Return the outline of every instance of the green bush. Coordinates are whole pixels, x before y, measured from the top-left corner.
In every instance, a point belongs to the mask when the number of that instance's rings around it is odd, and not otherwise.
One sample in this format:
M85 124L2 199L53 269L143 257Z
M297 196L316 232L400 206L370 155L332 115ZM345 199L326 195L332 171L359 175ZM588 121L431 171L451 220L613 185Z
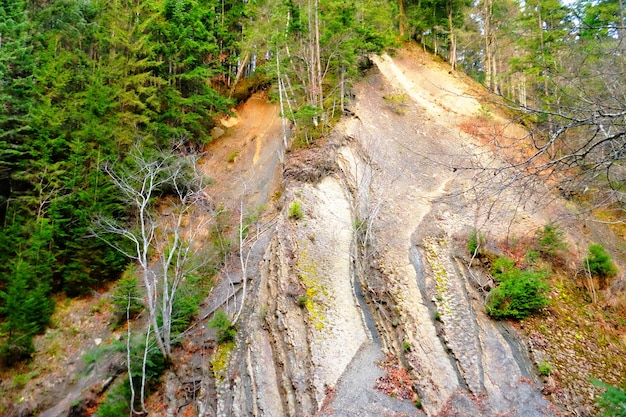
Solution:
M481 232L475 229L474 228L470 234L467 244L467 248L471 256L480 256L480 249L484 244L484 238Z
M548 305L549 301L546 296L549 289L548 284L543 280L547 276L542 273L534 271L523 271L515 268L505 273L501 274L501 280L500 285L490 291L487 300L486 308L489 315L496 319L503 319L507 318L522 319L529 316L534 312Z
M611 257L603 246L598 244L591 244L588 249L588 255L584 260L584 267L589 270L592 275L603 278L611 277L617 274L617 269L613 262Z
M536 265L540 259L540 254L538 251L534 250L528 250L525 256L524 260L527 264L532 265Z
M536 231L536 236L538 240L539 251L542 255L550 257L555 256L558 252L567 248L567 244L565 240L563 231L555 224L545 224L543 228Z
M515 269L515 261L510 258L506 257L499 257L492 263L491 273L497 281L500 281L503 275Z
M297 300L297 303L300 308L305 308L307 304L309 299L308 298L306 295L302 295L304 296L299 296Z
M541 361L538 365L538 370L540 375L545 376L549 376L553 370L553 366L548 362L544 360L545 361Z
M236 329L233 325L228 316L223 310L217 310L215 313L213 318L208 322L208 327L217 329L217 340L219 344L221 344L232 341L234 340L236 333Z
M131 398L130 380L127 376L121 383L117 384L109 390L99 407L96 415L99 417L113 417L129 415ZM143 361L145 349L145 335L140 334L132 339L130 355L131 357L131 369L133 377L133 385L136 393L135 406L137 409L140 401L139 394L141 390L141 374L143 371ZM148 350L146 361L145 371L146 379L146 395L153 391L157 386L166 367L164 358L160 351L154 347ZM111 349L122 350L126 349L120 343L111 345Z
M601 410L603 416L608 417L626 417L626 385L619 388L602 382L598 380L592 380L593 385L597 387L603 388L606 390L603 394L596 398L596 403Z
M189 288L185 287L186 288L180 288L174 300L171 321L172 327L171 329L173 338L184 332L188 328L198 311L198 307L202 300L202 293L199 291L189 291Z
M131 392L128 378L126 378L108 391L102 403L98 406L97 417L116 417L129 415L130 411L130 402Z

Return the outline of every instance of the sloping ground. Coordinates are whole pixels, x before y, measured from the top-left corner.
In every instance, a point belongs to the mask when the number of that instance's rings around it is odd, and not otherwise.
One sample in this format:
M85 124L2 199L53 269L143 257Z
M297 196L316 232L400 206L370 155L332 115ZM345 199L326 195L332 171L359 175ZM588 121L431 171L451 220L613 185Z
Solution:
M455 253L459 237L467 234L477 219L480 201L468 199L460 192L473 178L455 171L477 145L456 127L466 114L478 111L480 104L463 92L463 84L444 70L411 70L415 63L409 56L395 61L386 56L373 59L376 67L354 90L356 98L351 108L355 116L339 123L329 139L320 147L291 154L287 160L283 203L276 230L267 249L260 275L252 278L259 286L250 301L250 319L244 329L243 351L233 357L236 379L217 387L224 402L218 415L350 415L373 416L397 413L408 415L555 415L549 402L543 398L529 355L513 329L493 322L484 314L483 299L461 257ZM409 390L394 400L373 389L377 385L395 393L391 373L394 357L411 371L413 381L395 381ZM512 232L543 224L529 215L512 227ZM302 161L316 161L319 171L314 175L300 175ZM511 229L507 218L492 220L494 228ZM302 217L292 215L296 200L303 210ZM515 196L503 192L499 198L515 203Z
M211 145L199 168L216 181L207 191L216 206L225 206L235 218L242 206L246 214L259 212L262 205L269 206L250 229L252 245L237 255L250 256L247 268L242 268L236 255L227 261L221 279L201 307L200 320L188 331L173 369L164 378L163 389L149 400L151 415L248 416L554 416L560 413L595 414L590 402L595 392L586 378L596 375L584 362L590 358L615 382L625 379L624 364L613 360L624 354L623 345L608 343L602 349L591 346L592 333L559 320L554 306L542 317L528 321L524 327L493 321L485 315L484 296L491 279L471 264L464 245L472 228L482 228L490 241L531 236L538 227L569 214L566 205L555 198L547 209L528 186L523 195L514 187L502 186L509 178L484 174L469 167L502 163L472 135L472 121L485 110L478 96L486 93L421 52L405 50L396 57L375 57L366 78L354 87L353 116L339 122L328 139L313 148L287 153L278 107L257 94L237 111L237 117L224 122L223 135ZM206 325L207 318L220 306L234 313L246 295L235 348L215 346L215 331ZM67 414L68 404L86 388L59 371L53 381L67 380L69 388L55 396L64 405L49 409L49 416ZM544 387L533 361L548 359L556 369ZM523 129L495 116L494 123L506 123L506 136L526 134ZM570 303L563 285L550 295L563 304ZM567 234L572 242L585 242L586 235L572 227ZM43 381L35 377L24 392L34 392ZM558 405L558 410L542 394L542 390Z
M0 384L0 415L17 416L38 415L50 417L73 415L78 416L94 410L97 402L120 374L125 371L124 355L119 352L119 340L125 337L125 329L110 330L113 319L110 291L79 300L59 299L52 320L53 324L47 333L35 339L37 353L32 361L2 373ZM206 192L216 207L224 207L235 219L242 203L246 215L257 212L270 198L280 181L280 164L285 148L282 125L277 105L270 104L265 94L257 93L223 122L223 129L216 129L215 134L220 137L209 145L199 167L213 182ZM178 384L181 392L191 389L197 379L197 373L211 373L208 359L216 333L201 325L191 330L180 352L181 359L189 354L193 359L176 370L181 375L168 375L172 385ZM233 290L226 279L212 291L213 299L201 308L200 316L205 318L232 296ZM203 395L215 395L212 382ZM234 276L242 274L235 267L232 272ZM188 401L183 397L181 405ZM141 322L134 325L140 328Z

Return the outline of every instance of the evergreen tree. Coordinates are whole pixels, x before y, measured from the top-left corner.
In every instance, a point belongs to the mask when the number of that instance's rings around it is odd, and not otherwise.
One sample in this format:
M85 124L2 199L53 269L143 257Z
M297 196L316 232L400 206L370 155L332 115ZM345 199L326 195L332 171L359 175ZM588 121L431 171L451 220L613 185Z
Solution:
M0 299L4 302L0 306L0 313L5 317L0 327L3 342L0 346L0 354L5 362L10 365L21 359L28 357L34 350L32 339L34 335L43 331L47 325L53 310L53 304L49 296L52 273L51 267L55 260L50 258L52 253L44 246L49 240L52 229L49 223L43 219L38 223L33 225L36 229L29 231L33 234L30 239L26 241L23 248L18 249L16 258L11 262L10 275L5 275L2 280L6 282L4 289L0 293Z
M188 144L198 144L210 140L209 130L214 126L213 119L218 113L228 111L229 101L224 98L212 87L211 81L224 72L220 58L220 46L216 36L221 20L216 12L217 2L200 2L193 0L165 0L160 6L158 18L154 20L149 29L151 42L155 42L156 59L162 63L157 74L165 81L159 88L160 112L156 118L157 136L162 143L177 142Z
M0 171L0 227L4 228L6 215L9 208L12 191L21 187L14 177L17 168L26 157L25 141L30 130L30 113L33 97L33 79L34 61L32 55L33 49L28 31L29 23L26 18L26 5L24 1L14 0L1 0L0 5L0 87L0 104Z

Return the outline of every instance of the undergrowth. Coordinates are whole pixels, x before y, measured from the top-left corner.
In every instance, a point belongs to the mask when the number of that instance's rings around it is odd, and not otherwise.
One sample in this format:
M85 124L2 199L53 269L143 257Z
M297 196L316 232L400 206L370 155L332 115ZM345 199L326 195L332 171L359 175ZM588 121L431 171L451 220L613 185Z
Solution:
M493 318L523 318L523 324L520 329L533 343L533 351L538 353L541 359L537 364L538 375L550 376L550 383L543 390L558 405L571 407L571 402L565 401L564 397L577 398L576 405L591 410L589 415L618 416L610 403L618 403L626 376L626 364L623 360L626 350L626 310L622 304L604 298L606 293L600 292L597 299L592 298L580 276L581 269L591 270L594 276L616 273L609 253L602 247L594 247L576 270L568 269L568 265L575 265L566 259L568 254L566 241L558 226L552 224L539 229L534 235L534 239L521 238L508 240L513 244L502 245L500 254L487 253L485 259L491 259L490 271L497 285L487 297L487 308ZM515 294L522 296L515 304L512 300ZM603 382L592 385L590 377ZM543 314L531 314L540 309Z

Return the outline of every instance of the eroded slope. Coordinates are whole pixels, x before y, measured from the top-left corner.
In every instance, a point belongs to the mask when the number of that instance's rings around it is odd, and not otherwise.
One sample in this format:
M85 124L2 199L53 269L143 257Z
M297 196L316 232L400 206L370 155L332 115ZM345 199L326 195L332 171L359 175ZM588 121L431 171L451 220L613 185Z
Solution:
M375 66L368 77L355 87L354 116L340 122L326 142L319 147L290 155L286 163L285 189L275 231L266 250L260 275L252 278L259 286L251 300L243 350L234 361L238 379L220 388L225 399L222 416L236 410L235 415L381 415L391 413L442 415L555 415L543 397L525 348L512 328L492 322L484 313L483 296L477 283L486 278L466 269L464 255L458 254L459 240L478 220L480 199L470 199L462 191L473 179L466 170L457 171L478 146L458 129L456 120L480 107L476 100L463 94L462 83L440 71L425 89L419 72L410 71L411 57L396 61L386 57L374 59ZM397 357L413 378L407 400L391 399L373 388L384 372L377 363ZM302 161L316 161L317 171L299 174ZM523 228L534 222L529 214L513 226ZM507 219L493 219L494 227L512 228ZM304 209L301 217L293 214L295 201Z

